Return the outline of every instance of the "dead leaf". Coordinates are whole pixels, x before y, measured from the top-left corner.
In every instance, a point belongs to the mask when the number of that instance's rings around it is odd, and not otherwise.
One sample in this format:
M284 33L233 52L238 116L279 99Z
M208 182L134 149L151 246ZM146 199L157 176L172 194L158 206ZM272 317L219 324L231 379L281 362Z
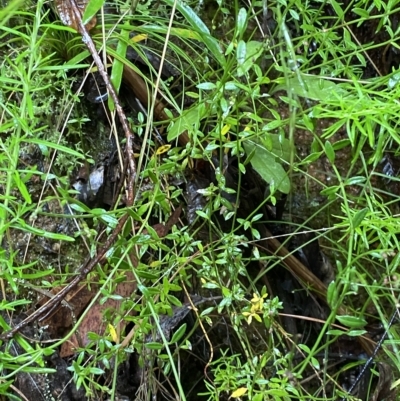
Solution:
M56 338L64 335L66 330L70 328L74 324L74 320L79 316L90 301L97 292L97 286L92 285L90 289L85 285L80 285L75 291L68 294L65 300L62 304L56 311L41 322L41 325L45 325L48 326L48 330L51 337ZM54 288L52 293L57 294L60 288ZM38 305L44 304L46 301L45 297Z
M248 390L247 388L243 387L236 389L231 395L230 398L238 398L244 395Z
M60 354L61 358L73 355L76 349L81 346L85 347L89 342L88 336L89 332L95 333L99 335L103 335L108 326L103 317L103 314L106 309L112 309L118 312L120 305L120 301L109 299L103 304L97 303L93 305L86 315L78 329L79 333L78 333L81 340L81 345L76 334L71 337L68 342L63 343L61 347ZM126 281L119 283L116 288L115 293L123 298L131 297L136 290L136 283L132 272L126 272ZM122 331L126 323L122 321L118 331Z
M61 20L63 24L72 28L79 32L79 22L78 17L74 12L72 7L71 2L76 0L55 0L56 8ZM77 0L76 5L80 12L80 18L81 18L89 1L87 0ZM96 26L97 19L95 15L85 26L86 30L89 31Z
M377 363L379 372L379 379L373 394L370 400L372 401L391 400L395 399L395 392L391 389L391 385L393 377L393 369L386 363L381 362Z
M81 346L86 346L89 342L88 333L91 332L101 335L106 331L108 326L103 318L104 311L110 308L118 312L121 302L113 299L108 299L105 303L101 305L97 303L91 307L82 322L78 330L79 332L77 337L75 333L68 341L63 343L61 347L60 354L61 358L73 355L76 349ZM179 220L182 209L182 205L179 205L171 215L165 224L157 224L152 227L160 238L166 236L171 229ZM119 283L116 288L115 293L123 298L131 297L136 290L136 283L134 279L133 273L128 271L126 274L126 281ZM125 322L123 320L117 329L117 333L122 331L125 326ZM137 261L136 256L132 254L131 256L134 266L137 267ZM81 345L78 340L79 336L81 340Z

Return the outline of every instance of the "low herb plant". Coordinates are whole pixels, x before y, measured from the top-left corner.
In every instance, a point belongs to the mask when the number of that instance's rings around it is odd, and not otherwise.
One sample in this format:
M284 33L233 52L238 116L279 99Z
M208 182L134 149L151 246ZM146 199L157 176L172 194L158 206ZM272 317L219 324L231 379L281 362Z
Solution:
M89 120L77 106L81 98L73 89L75 72L89 69L88 54L78 34L62 25L42 1L27 5L15 0L0 12L0 147L0 227L1 305L0 326L7 331L13 318L32 304L26 284L47 290L66 281L82 262L81 250L92 256L96 250L96 233L100 223L108 236L124 213L129 213L130 221L108 255L108 269L99 268L92 277L99 283L98 300L117 299L122 302L117 315L105 315L108 329L103 335L91 333L89 345L79 348L68 368L76 385L83 388L90 399L104 393L116 398L118 367L136 351L139 365L148 379L137 391L147 400L160 390L156 370L168 377L170 391L183 401L195 395L181 382L180 357L195 348L188 325L180 323L168 337L162 329L160 316L171 315L182 306L179 294L199 290L218 299L206 307L195 309L195 329L203 333L207 350L201 358L206 374L194 387L207 400L235 398L257 400L351 397L340 386L340 369L332 375L321 355L329 356L329 346L342 336L359 337L367 333L367 323L374 316L386 327L397 297L397 194L391 189L398 178L386 175L380 167L385 155L397 155L398 72L381 70L371 62L369 54L376 46L396 47L398 33L389 22L397 9L392 3L338 4L305 6L301 1L239 4L219 1L210 16L200 5L168 0L133 4L116 2L116 14L102 8L104 29L92 33L97 46L117 60L110 73L117 88L121 79L123 62L163 93L169 119L166 138L173 146L183 133L190 138L185 146L156 149L150 135L157 122L141 114L132 124L136 134L145 140L139 156L138 188L148 179L153 189L143 190L132 208L107 211L79 203L68 179L77 164L94 163L92 154L73 138L83 136ZM315 231L335 266L336 278L328 285L327 300L330 311L313 343L293 338L281 325L282 301L262 283L263 272L254 276L250 269L255 260L268 272L281 261L255 244L262 238L263 205L275 206L282 194L289 194L291 208L303 196L311 213L292 235L323 223ZM19 372L53 374L45 359L72 335L91 308L87 309L67 336L52 344L32 344L22 336L3 342L0 354L0 394L11 399L19 398L11 390ZM175 225L162 240L150 222L165 222L186 193L177 182L200 159L214 170L215 182L200 190L204 203L195 211L196 221L190 225ZM151 79L124 57L129 44L140 54L156 54L180 72L179 90L170 81ZM76 246L76 258L60 266L29 257L30 243L36 238ZM244 217L239 214L243 186L250 171L255 171L268 186L264 201ZM375 45L357 38L357 26L367 23L373 14L377 32L388 31L385 41ZM138 294L119 298L114 290L127 271L134 273ZM397 330L390 329L382 350L391 364L398 368ZM74 222L76 229L64 233L35 224L42 216ZM214 343L207 330L222 321L230 339L221 345ZM228 183L225 173L227 158L237 159L237 181ZM308 153L302 152L302 134L311 139ZM146 67L152 77L157 77L156 67L149 61ZM128 342L128 331L117 331L121 321L133 334ZM348 316L338 315L339 306L346 305ZM55 200L60 208L49 211L49 200ZM32 163L26 155L34 152L41 156ZM370 68L377 68L373 77L363 76ZM15 341L23 351L16 356L13 349ZM307 375L317 378L312 386L307 384ZM348 17L352 8L357 18ZM22 252L17 238L23 238ZM64 212L68 204L74 212ZM103 380L110 370L111 380ZM125 12L123 20L115 16Z

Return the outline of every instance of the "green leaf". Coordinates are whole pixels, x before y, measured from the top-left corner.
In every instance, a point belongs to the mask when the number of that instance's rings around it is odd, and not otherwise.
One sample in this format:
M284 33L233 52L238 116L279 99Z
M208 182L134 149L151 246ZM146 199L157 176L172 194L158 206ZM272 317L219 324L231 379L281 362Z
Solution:
M201 312L200 316L205 316L211 313L215 310L215 307L209 307L207 308Z
M148 342L150 343L146 343L145 346L146 348L154 350L160 350L165 346L161 343L155 342Z
M159 278L159 276L158 274L154 274L148 271L138 269L137 271L136 269L136 273L138 277L151 280L155 280Z
M334 280L329 285L327 289L327 302L329 306L333 309L336 305L335 305L337 301L338 295L337 286Z
M96 367L90 367L89 370L90 373L93 374L97 375L101 375L105 373L103 369Z
M247 50L246 42L245 42L242 40L240 40L237 46L236 53L236 58L239 66L240 66L245 62Z
M173 344L177 342L181 339L184 334L186 330L187 325L185 322L183 325L179 327L179 328L174 334L171 339L170 344Z
M252 401L263 401L264 397L262 393L260 393L256 394L256 395L252 397Z
M352 220L352 228L354 229L358 227L362 222L367 214L369 210L368 208L364 208L364 209L358 211L355 215Z
M320 365L317 359L313 357L311 357L311 363L314 367L314 368L318 370L320 369Z
M181 116L175 121L173 126L169 130L167 137L168 142L172 141L175 139L185 131L193 131L195 127L199 126L199 124L202 119L206 114L205 105L201 103L190 109L183 112Z
M349 315L339 315L335 317L340 323L347 327L352 328L360 328L364 327L367 323L367 321L366 320L362 318Z
M46 146L68 154L76 157L80 159L85 159L84 155L68 147L52 142L36 138L24 138L24 142L37 144L39 146Z
M254 64L259 57L263 54L263 44L257 41L250 41L246 44L242 41L240 41L238 47L237 51L238 69L237 73L238 77L240 77L246 74ZM242 45L240 51L240 59L239 56L239 46Z
M345 334L348 336L353 337L358 337L363 335L367 333L367 331L365 330L351 330Z
M300 349L302 349L305 353L310 354L310 349L307 345L303 344L300 344L298 345Z
M352 10L352 12L362 17L363 18L369 18L369 14L368 10L362 9L363 8L354 7Z
M350 178L345 181L344 185L356 185L364 183L367 180L366 177L362 176L355 176Z
M285 141L283 145L279 144L279 150L274 144L272 152L268 151L265 146L255 141L248 140L243 143L247 155L254 153L250 161L252 166L268 184L274 183L275 189L287 194L290 190L290 182L285 170L277 159L278 156L284 159L288 152L290 153L290 143Z
M236 29L236 36L241 36L244 32L247 22L247 14L246 9L242 7L239 11L237 18Z
M84 25L85 25L90 22L90 21L102 7L105 1L106 0L90 0L88 4L86 5L85 10L82 17L82 21Z
M24 183L21 179L20 176L16 170L13 175L14 175L14 179L15 183L24 199L27 204L31 204L32 202L30 195L27 188Z
M75 69L80 67L82 68L86 68L90 66L90 64L85 64L81 65L80 62L87 59L90 55L90 53L88 50L84 50L78 54L73 58L68 61L67 63L60 66L64 68L64 71L68 67L71 69ZM76 31L72 30L74 33L76 33Z
M122 30L120 39L117 46L116 52L119 56L118 58L114 58L113 62L111 75L110 79L113 86L118 94L120 87L122 80L123 70L124 64L121 60L125 59L127 47L129 39L129 30ZM108 105L111 112L114 111L115 107L113 100L111 96L109 96L108 101Z
M348 96L348 92L341 86L329 80L313 75L307 75L299 72L291 77L277 80L280 83L270 92L272 94L278 91L287 91L289 87L295 95L309 99L321 101L325 101L333 98L337 99L338 97L342 98Z
M320 191L320 194L324 196L330 196L336 194L336 192L338 192L340 188L339 186L331 186L333 187L328 187Z
M211 52L216 60L217 60L221 67L226 67L226 60L224 56L221 48L217 39L211 35L208 28L193 9L183 2L174 0L164 0L172 8L176 3L176 7L195 31L199 32L202 37L204 43Z
M347 332L340 330L335 329L327 331L328 336L329 335L338 336L345 335Z
M19 225L10 225L10 227L20 230L22 230L41 236L46 238L50 238L56 240L72 242L76 241L75 240L75 239L66 235L45 231L35 227L33 227L25 223L25 221L21 219L18 219L18 221Z
M303 159L301 163L304 164L310 163L315 161L319 159L323 152L315 152L310 154L304 159Z
M343 16L343 10L340 5L336 0L331 0L330 3L334 9L337 14L337 15L340 20Z
M11 18L19 9L19 7L25 3L23 0L16 0L9 2L7 2L2 4L2 8L0 11L0 24L2 27L6 27L7 25L6 23L10 17Z
M333 148L331 143L328 141L326 141L325 144L325 152L327 156L327 157L331 164L334 164L335 158L335 152Z
M198 87L196 88L203 90L212 90L216 88L216 84L215 84L211 82L203 82L205 83L201 83L195 86Z

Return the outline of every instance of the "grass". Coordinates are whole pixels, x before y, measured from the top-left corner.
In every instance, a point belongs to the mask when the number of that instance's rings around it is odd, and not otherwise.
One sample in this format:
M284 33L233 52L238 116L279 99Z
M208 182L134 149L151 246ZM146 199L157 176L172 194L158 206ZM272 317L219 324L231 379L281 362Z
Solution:
M27 5L14 1L0 12L0 156L1 328L6 331L22 312L32 312L39 294L64 286L89 255L93 256L127 212L130 218L107 255L107 264L97 267L83 286L94 289L88 305L59 337L41 342L30 341L31 331L4 341L0 355L0 393L4 399L23 399L14 386L21 374L55 374L48 357L66 343L99 304L104 330L88 335L88 341L66 360L74 382L91 399L105 395L116 398L120 369L137 354L136 368L147 379L138 383L140 396L146 400L159 393L180 400L199 398L212 401L232 397L259 401L273 399L352 399L343 387L347 373L364 361L336 358L334 353L364 352L354 340L373 334L372 325L381 324L389 332L376 359L387 363L391 370L387 384L375 366L370 383L362 384L368 393L384 387L398 388L398 329L386 327L397 305L398 279L398 170L396 159L400 141L397 131L399 74L395 67L398 33L393 19L399 6L392 2L313 3L306 7L303 2L252 2L246 7L237 1L213 4L211 16L203 6L168 0L135 4L116 3L115 10L101 9L92 37L108 64L115 87L120 87L124 63L144 81L149 102L138 115L128 115L135 134L143 141L135 156L139 169L135 206L114 208L90 207L78 201L70 181L77 167L98 163L97 143L103 129L118 139L118 129L112 113L107 127L95 124L97 117L88 107L81 78L95 71L85 45L72 28L65 27L44 1ZM265 210L276 210L285 194L289 194L284 219L287 229L277 237L287 248L301 232L314 233L335 270L335 280L327 284L325 312L308 324L307 315L294 317L297 335L286 328L283 294L275 287L284 285L290 274L278 269L285 259L269 251L268 230L273 225ZM183 302L197 294L214 299L197 307L190 320L179 320L169 332L162 328L164 315L175 316ZM185 211L166 234L161 235L155 223L165 223L182 202ZM178 72L176 77L160 77L154 55ZM135 64L124 57L128 43L145 61ZM161 119L153 95L158 91L167 109ZM163 132L166 145L160 146L153 135L155 127ZM292 289L300 297L313 290L307 286ZM133 282L125 294L121 295L119 284ZM304 247L300 242L291 253ZM184 133L190 141L181 142Z

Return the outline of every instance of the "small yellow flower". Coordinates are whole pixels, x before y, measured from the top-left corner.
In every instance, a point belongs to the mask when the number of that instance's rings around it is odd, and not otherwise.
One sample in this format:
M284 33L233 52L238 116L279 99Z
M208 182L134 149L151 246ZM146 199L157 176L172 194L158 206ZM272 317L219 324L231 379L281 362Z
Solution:
M262 314L264 305L264 300L267 296L267 294L262 295L261 297L255 293L253 293L253 297L251 300L251 305L250 312L244 312L242 313L245 318L246 316L247 323L250 325L252 321L252 317L253 318L259 322L263 322L259 314Z
M253 292L253 297L251 300L252 306L251 308L252 312L262 312L264 304L264 300L267 296L267 294L265 294L260 297L258 294L254 293Z

